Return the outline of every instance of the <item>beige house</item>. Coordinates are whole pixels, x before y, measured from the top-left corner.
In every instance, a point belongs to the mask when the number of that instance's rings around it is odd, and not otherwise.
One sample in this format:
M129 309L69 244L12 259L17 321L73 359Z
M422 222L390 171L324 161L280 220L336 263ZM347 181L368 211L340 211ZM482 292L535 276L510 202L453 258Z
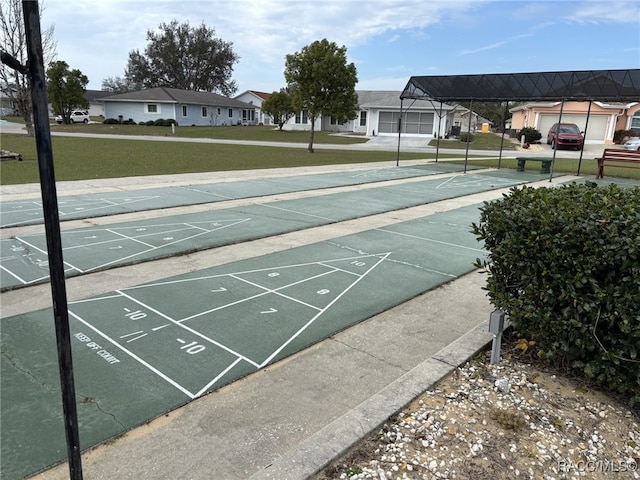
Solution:
M586 143L597 144L612 144L615 131L635 129L637 135L640 136L640 98L637 102L619 103L591 102L591 107L589 112L589 102L565 102L562 108L562 123L576 123L582 131L586 131ZM522 104L509 110L512 114L511 129L516 132L525 127L532 127L541 132L544 141L551 126L558 122L561 106L561 102L537 102ZM587 113L589 113L587 126Z

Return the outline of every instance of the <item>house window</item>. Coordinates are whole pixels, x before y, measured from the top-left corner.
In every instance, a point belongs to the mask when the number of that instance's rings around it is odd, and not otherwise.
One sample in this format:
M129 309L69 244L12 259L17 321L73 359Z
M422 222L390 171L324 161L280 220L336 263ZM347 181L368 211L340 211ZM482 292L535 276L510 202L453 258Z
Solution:
M308 122L308 112L307 110L303 110L302 112L296 114L295 119L295 123L298 124L307 124Z
M160 106L157 104L146 104L146 113L155 114L160 113Z
M361 111L360 114L360 121L359 123L361 127L365 127L367 124L367 112L365 111Z
M221 108L219 107L217 107L217 115L220 115L221 113Z
M208 110L206 106L203 106L201 110L202 117L205 118L208 116Z
M187 117L188 115L188 109L187 105L182 105L182 115L183 117Z
M342 123L338 121L335 117L331 116L330 120L330 124L333 125L342 125Z
M630 128L635 131L638 136L640 136L640 112L636 112L632 118L631 119L631 123Z
M233 118L233 109L229 108L228 111L228 116L229 118Z

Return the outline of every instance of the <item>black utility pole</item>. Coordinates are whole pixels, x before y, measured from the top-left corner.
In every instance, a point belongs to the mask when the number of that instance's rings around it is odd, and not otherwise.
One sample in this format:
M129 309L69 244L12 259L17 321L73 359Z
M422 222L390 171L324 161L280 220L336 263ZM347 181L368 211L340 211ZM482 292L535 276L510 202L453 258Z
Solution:
M81 455L71 349L70 331L58 207L49 121L39 13L38 0L22 0L25 25L29 77L31 90L34 126L40 178L53 305L64 418L70 474L70 480L82 480Z

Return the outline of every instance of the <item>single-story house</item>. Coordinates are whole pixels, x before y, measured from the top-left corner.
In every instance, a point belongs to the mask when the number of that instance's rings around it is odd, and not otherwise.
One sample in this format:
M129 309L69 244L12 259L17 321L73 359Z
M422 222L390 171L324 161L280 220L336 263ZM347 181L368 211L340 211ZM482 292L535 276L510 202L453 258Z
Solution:
M612 144L615 131L634 129L640 136L640 98L638 102L624 103L608 103L596 101L591 102L591 108L589 112L589 102L567 101L562 107L562 123L576 123L582 131L586 131L586 143L597 144ZM531 127L537 129L542 135L544 141L549 130L553 124L558 122L561 105L561 102L538 102L522 104L509 110L512 114L511 126L512 132L516 132L525 127ZM587 126L587 112L589 114Z
M438 134L444 136L453 124L450 115L454 110L452 106L435 102L418 100L404 103L401 109L400 91L357 91L359 108L358 116L354 119L342 124L332 117L318 118L314 127L318 131L340 132L360 134L368 136L385 135L397 135L398 120L402 111L402 134L409 136L427 136L434 137ZM282 129L289 130L310 130L311 120L305 110L289 120Z
M105 97L114 95L114 93L109 91L99 90L85 90L84 98L89 102L89 107L88 111L90 116L99 117L104 117L104 104L103 100Z
M244 102L208 92L190 91L166 87L157 87L143 90L113 95L103 98L104 106L104 115L106 119L131 120L137 123L165 119L173 119L181 126L202 126L239 125L247 122L247 115L256 110L254 106Z
M269 93L252 90L248 90L235 97L235 99L254 106L255 108L251 112L247 112L246 118L242 119L247 121L243 123L257 125L269 125L273 124L273 118L269 115L263 112L262 111L262 103L272 95Z

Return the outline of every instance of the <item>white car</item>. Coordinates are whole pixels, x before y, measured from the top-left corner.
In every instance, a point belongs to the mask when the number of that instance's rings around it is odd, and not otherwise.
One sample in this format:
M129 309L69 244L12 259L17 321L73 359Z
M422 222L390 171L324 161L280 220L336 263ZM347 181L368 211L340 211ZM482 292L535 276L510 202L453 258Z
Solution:
M624 148L628 150L635 150L640 151L640 137L632 137L624 143Z
M85 124L89 122L89 115L87 111L76 110L71 113L70 118L70 124L77 123L85 123ZM59 124L63 124L63 119L61 115L58 115L55 120Z

